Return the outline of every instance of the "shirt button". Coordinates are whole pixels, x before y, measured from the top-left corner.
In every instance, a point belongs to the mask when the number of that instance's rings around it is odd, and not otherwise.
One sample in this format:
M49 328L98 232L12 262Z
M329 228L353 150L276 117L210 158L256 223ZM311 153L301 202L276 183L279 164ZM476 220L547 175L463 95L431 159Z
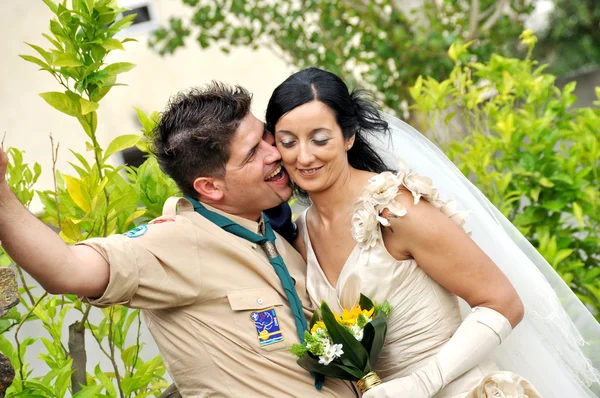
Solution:
M259 305L262 305L264 302L265 301L261 298L259 298L256 300Z

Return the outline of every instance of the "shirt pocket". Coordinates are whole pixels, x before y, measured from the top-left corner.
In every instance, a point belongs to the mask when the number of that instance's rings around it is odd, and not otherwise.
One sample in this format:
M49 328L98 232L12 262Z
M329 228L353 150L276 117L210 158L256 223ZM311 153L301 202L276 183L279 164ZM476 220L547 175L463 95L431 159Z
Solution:
M239 338L256 351L272 351L289 348L290 343L286 341L286 336L290 333L295 333L295 330L289 330L289 323L284 318L288 316L288 309L284 307L282 299L272 288L253 288L230 291L226 293L239 332Z

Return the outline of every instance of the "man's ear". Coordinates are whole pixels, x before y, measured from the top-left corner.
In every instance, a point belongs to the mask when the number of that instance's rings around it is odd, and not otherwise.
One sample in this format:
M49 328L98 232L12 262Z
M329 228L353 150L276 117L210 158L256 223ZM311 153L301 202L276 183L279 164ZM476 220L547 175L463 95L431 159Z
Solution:
M209 200L210 201L218 201L222 199L224 195L224 183L222 179L211 177L199 177L194 180L193 186L195 190L201 197Z

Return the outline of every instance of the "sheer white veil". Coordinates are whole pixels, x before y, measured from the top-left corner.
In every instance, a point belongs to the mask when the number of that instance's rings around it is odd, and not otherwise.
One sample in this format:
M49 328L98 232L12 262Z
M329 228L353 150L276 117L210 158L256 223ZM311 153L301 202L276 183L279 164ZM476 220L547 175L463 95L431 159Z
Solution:
M457 168L440 150L425 137L409 125L394 117L382 113L383 118L389 123L391 137L373 138L365 136L392 169L396 167L396 158L401 158L414 172L431 178L444 200L456 200L459 210L468 211L465 228L472 233L472 238L503 271L517 290L525 306L525 317L505 342L494 353L494 358L502 369L514 372L530 380L544 397L600 397L600 330L600 325L549 264L528 241Z

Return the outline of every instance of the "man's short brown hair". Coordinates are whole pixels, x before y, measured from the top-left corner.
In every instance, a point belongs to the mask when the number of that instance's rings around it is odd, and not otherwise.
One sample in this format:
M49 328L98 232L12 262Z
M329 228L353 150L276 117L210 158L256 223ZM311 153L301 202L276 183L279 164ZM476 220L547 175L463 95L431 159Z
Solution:
M225 167L230 157L231 141L241 121L250 111L252 96L248 91L239 86L232 87L218 82L213 82L203 87L181 92L171 99L162 115L155 132L153 152L157 157L161 169L175 181L185 196L198 197L193 185L195 179L202 176L221 177L225 176Z

